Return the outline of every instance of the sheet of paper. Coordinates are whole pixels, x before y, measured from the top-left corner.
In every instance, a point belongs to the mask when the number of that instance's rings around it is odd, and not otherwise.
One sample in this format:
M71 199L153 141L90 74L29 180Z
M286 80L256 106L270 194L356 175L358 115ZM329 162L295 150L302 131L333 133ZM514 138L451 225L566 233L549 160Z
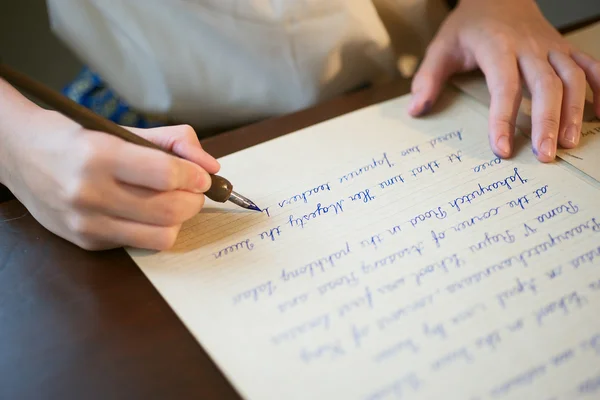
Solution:
M563 159L581 171L600 181L600 141L600 121L595 117L593 107L593 94L588 84L586 95L587 100L584 111L584 122L582 128L582 136L578 148L569 150L559 149L557 156ZM578 48L599 59L600 58L600 22L572 33L565 36L568 41ZM453 79L453 85L489 107L490 97L484 78L479 74L460 75ZM517 121L517 125L525 135L529 135L531 130L531 99L529 94L525 92Z
M558 164L538 164L524 139L514 160L501 161L490 152L487 136L487 112L484 106L460 92L447 92L440 101L441 110L429 118L417 120L407 117L408 97L403 97L351 113L221 159L222 173L243 193L267 209L262 214L242 211L232 206L211 204L185 227L174 250L155 253L129 249L131 256L245 399L554 399L599 398L600 385L600 192L593 180L585 181Z

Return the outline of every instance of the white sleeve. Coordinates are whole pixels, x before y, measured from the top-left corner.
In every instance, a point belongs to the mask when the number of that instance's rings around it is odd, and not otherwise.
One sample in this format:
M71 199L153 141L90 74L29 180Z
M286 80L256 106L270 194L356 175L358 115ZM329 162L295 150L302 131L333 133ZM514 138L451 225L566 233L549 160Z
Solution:
M164 77L159 67L159 61L151 50L141 32L149 27L143 18L138 18L137 8L144 6L145 1L103 0L46 0L52 30L80 59L84 63L101 76L127 102L135 108L149 112L164 113L170 108L170 97Z

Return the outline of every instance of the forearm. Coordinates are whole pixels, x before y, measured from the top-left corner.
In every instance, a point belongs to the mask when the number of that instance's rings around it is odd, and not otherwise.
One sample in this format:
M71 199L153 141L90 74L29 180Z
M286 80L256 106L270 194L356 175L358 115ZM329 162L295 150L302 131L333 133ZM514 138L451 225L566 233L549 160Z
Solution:
M4 80L0 78L0 183L12 190L12 178L16 171L16 158L21 155L15 153L16 146L15 145L18 140L22 140L22 133L27 132L33 117L42 109L24 96Z

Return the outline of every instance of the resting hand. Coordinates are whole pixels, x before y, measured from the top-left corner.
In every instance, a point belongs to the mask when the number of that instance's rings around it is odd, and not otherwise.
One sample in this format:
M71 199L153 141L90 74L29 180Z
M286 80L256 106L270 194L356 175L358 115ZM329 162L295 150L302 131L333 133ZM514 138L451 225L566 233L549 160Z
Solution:
M199 212L204 204L204 192L211 186L209 174L219 170L219 163L202 149L194 132L190 127L180 126L133 131L139 135L185 158L181 159L156 150L128 143L108 134L86 130L58 113L40 109L25 124L21 124L9 143L12 155L9 187L39 222L51 231L85 249L96 250L125 246L159 250L168 249L174 244L182 223Z
M435 101L445 81L455 72L465 72L479 67L484 74L491 97L489 127L490 147L499 157L508 157L512 154L515 123L521 99L522 83L526 84L532 96L532 145L535 156L542 162L549 162L555 158L557 145L566 148L574 148L579 142L585 101L586 79L594 93L595 114L600 117L600 62L574 48L555 30L543 16L533 0L461 0L460 5L454 10L441 27L428 49L424 60L413 80L413 103L409 112L414 116L425 113Z

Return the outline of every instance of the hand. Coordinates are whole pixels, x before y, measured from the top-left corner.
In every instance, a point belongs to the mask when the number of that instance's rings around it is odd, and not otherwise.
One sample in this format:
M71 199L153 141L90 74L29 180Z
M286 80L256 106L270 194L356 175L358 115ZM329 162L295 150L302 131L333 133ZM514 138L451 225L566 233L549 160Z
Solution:
M429 47L424 60L413 80L413 103L409 111L414 116L425 113L435 101L445 80L455 72L465 72L479 67L484 74L491 97L489 127L489 137L492 150L500 157L508 157L512 154L514 132L517 114L521 100L522 78L532 95L532 144L534 153L541 162L548 162L555 159L557 144L565 148L574 148L579 142L585 101L586 79L594 93L595 114L600 117L600 62L572 47L545 19L533 0L462 0L459 5L446 20Z
M202 149L192 128L185 126L178 126L145 130L131 129L135 133L185 158L181 159L156 150L129 143L108 134L86 130L60 114L42 109L32 117L20 132L14 132L11 153L19 156L12 158L10 188L39 222L51 231L85 249L98 250L124 246L161 250L172 248L183 222L197 214L204 205L204 193L211 185L210 173L216 173L220 167L217 161Z

